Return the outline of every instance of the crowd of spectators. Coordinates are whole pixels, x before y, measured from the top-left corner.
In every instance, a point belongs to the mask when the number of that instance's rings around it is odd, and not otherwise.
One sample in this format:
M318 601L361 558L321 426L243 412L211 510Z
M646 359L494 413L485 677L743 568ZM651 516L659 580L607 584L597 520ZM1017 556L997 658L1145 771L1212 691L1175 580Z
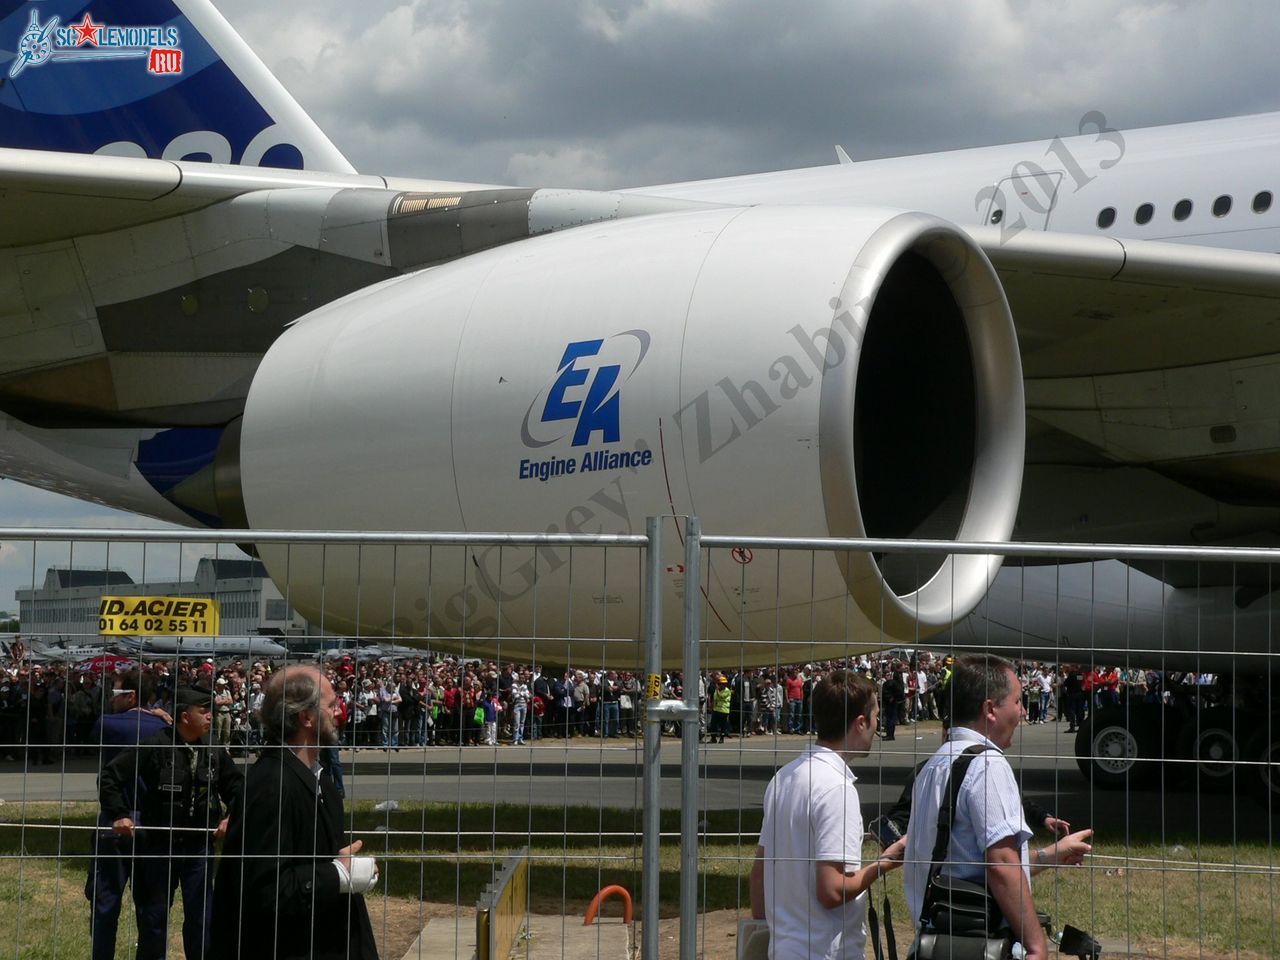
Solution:
M392 749L443 744L523 744L547 738L631 738L640 735L642 676L629 670L595 669L543 670L541 666L425 654L415 658L370 660L342 654L323 661L340 701L340 731L344 745ZM697 677L703 731L714 737L813 733L809 694L819 677L838 667L851 667L874 678L880 690L882 735L892 739L894 727L940 717L940 693L949 671L948 658L919 651L781 666L705 670ZM0 761L23 759L31 765L54 764L57 750L90 753L90 730L111 695L111 670L101 663L93 670L69 664L2 660L0 664ZM1216 678L1210 675L1020 662L1029 721L1068 720L1074 730L1091 709L1127 701L1168 702L1174 696L1194 694L1214 699ZM264 682L276 665L269 661L208 661L174 659L145 662L156 678L157 706L166 707L176 684L197 683L215 690L214 739L231 747L250 747L258 740L255 715ZM662 697L683 697L683 675L674 670L662 676ZM663 732L679 733L679 723L667 723Z

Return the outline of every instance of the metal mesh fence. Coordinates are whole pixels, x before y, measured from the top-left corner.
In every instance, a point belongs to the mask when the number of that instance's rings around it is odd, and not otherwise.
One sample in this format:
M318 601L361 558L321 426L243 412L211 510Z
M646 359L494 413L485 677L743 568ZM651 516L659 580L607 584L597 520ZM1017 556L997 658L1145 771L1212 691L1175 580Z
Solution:
M20 609L0 662L0 957L131 956L159 945L162 954L264 956L325 918L328 939L308 941L302 955L359 955L350 900L330 901L333 850L288 851L216 835L224 810L213 804L193 810L182 767L216 784L223 749L236 779L289 750L255 715L274 678L290 667L316 666L334 691L337 744L315 758L342 797L341 839L377 861L378 881L363 897L379 956L470 956L475 944L475 903L510 854L527 846L530 866L526 932L515 951L538 958L633 948L651 957L750 953L751 882L769 781L816 740L812 691L825 675L848 668L875 681L881 710L867 756L850 756L864 826L891 810L918 767L942 744L948 659L987 649L1015 662L1027 714L1005 752L1023 797L1039 805L1032 850L1053 845L1052 827L1093 828L1092 851L1080 867L1045 870L1031 888L1056 931L1068 924L1091 931L1108 952L1166 956L1276 955L1279 882L1273 842L1280 785L1280 725L1271 695L1278 654L1272 628L1274 554L1267 551L952 544L946 556L1010 555L1004 564L950 565L937 544L702 537L696 525L665 519L641 537L253 533L265 569L239 550L245 532L0 531L0 559ZM224 630L214 644L98 634L101 596L219 598ZM210 742L187 751L174 735L130 753L149 728L181 714L174 690L192 681L210 690ZM315 785L310 806L278 791L228 793L237 820L314 824L324 791ZM635 899L644 935L581 920L596 892L618 883ZM899 872L869 890L883 925L886 896L901 955L914 934ZM126 770L136 836L126 841L102 793L106 761ZM986 571L975 609L944 602L975 569ZM241 912L232 923L216 890L237 864ZM119 685L137 669L153 682L139 702ZM288 861L311 891L287 890L279 865ZM251 634L266 620L280 633Z
M875 679L880 697L879 727L869 755L852 759L864 823L909 801L913 777L944 742L950 692L946 683L954 657L987 650L1011 661L1018 675L1024 717L1005 752L1025 802L1033 859L1069 831L1092 828L1092 850L1081 866L1048 870L1031 885L1036 904L1059 934L1066 924L1094 932L1107 951L1139 955L1276 954L1279 881L1275 856L1280 720L1272 697L1276 660L1273 553L1258 551L1028 545L960 547L976 553L994 549L1010 557L992 576L975 610L913 640L868 631L863 609L836 615L832 603L854 607L854 597L823 589L847 544L708 536L707 610L714 595L769 596L765 583L809 583L809 599L790 612L791 623L810 617L812 640L795 642L781 610L773 636L753 629L750 614L737 618L738 640L704 623L705 655L741 693L730 700L729 735L708 750L706 783L714 782L719 764L737 769L736 796L724 804L737 817L737 829L706 833L706 850L734 880L734 906L748 911L747 876L768 778L802 752L781 731L815 732L809 695L814 677L848 666ZM903 551L885 565L914 583L945 581L950 571L922 545L882 544L877 549ZM893 875L870 891L870 902L896 919L898 944L911 941L914 916L902 896L902 881ZM771 643L780 652L762 669L748 651ZM717 869L704 872L704 903L714 902ZM717 550L724 569L738 575L715 584ZM832 656L828 643L844 637L845 655Z

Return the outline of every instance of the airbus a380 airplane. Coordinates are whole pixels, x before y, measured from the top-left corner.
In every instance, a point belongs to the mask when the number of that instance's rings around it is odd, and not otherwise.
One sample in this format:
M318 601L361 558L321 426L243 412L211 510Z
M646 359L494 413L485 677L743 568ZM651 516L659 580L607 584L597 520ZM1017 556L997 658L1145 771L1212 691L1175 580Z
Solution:
M770 535L1175 542L1276 542L1280 524L1280 291L1279 114L1119 133L1091 114L1071 138L606 193L359 176L205 0L0 0L0 458L4 476L168 520L240 528L638 532L649 514L698 514L707 531ZM635 636L639 578L633 557L570 564L563 551L489 551L478 555L296 548L261 553L295 607L338 631L456 638L474 652L535 648L541 659L602 655L621 664L633 647L563 639ZM817 658L933 636L982 603L999 563L995 557L804 559L713 557L706 585L711 662L774 659L778 640ZM1203 661L1200 634L1179 628L1185 606L1199 625L1222 610L1267 611L1267 580L1252 593L1174 590L1185 572L1170 568L1150 600L1120 613L1162 625L1153 645L1166 665ZM1029 655L1084 644L1061 628L1062 597L1009 632L995 593L951 640L988 642L1002 630ZM1270 629L1237 635L1272 667ZM683 591L673 545L670 594ZM1097 646L1129 644L1127 627ZM1146 733L1118 746L1147 752Z

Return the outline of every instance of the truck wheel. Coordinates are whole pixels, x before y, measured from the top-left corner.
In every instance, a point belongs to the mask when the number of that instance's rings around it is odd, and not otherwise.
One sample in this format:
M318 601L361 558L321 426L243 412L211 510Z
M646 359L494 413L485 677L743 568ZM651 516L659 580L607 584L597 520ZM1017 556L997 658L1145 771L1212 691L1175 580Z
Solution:
M1249 790L1273 815L1280 815L1280 728L1273 728L1270 732L1265 729L1259 730L1248 742L1243 755L1249 764L1243 768L1242 780L1248 784Z
M1110 707L1093 711L1078 731L1075 745L1078 765L1085 778L1094 786L1105 789L1143 788L1157 781L1159 776L1159 761L1163 754L1158 713L1146 709Z
M1239 772L1238 763L1244 755L1243 742L1250 731L1256 729L1257 716L1241 711L1234 712L1227 707L1213 707L1201 711L1198 723L1194 716L1187 718L1177 738L1177 757L1192 760L1191 768L1201 787L1207 789L1225 789L1230 786L1232 776Z

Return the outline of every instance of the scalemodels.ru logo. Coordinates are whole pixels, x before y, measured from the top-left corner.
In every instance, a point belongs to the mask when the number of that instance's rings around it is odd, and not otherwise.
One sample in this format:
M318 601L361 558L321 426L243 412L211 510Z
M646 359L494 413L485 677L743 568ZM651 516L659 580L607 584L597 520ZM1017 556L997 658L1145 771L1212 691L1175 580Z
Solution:
M148 72L155 74L180 74L182 70L182 51L179 46L179 32L175 26L116 26L93 22L88 11L79 24L62 27L56 15L43 24L39 23L38 11L32 10L28 27L19 40L16 57L9 73L9 78L16 78L25 68L40 66L48 62L129 59L146 59Z

